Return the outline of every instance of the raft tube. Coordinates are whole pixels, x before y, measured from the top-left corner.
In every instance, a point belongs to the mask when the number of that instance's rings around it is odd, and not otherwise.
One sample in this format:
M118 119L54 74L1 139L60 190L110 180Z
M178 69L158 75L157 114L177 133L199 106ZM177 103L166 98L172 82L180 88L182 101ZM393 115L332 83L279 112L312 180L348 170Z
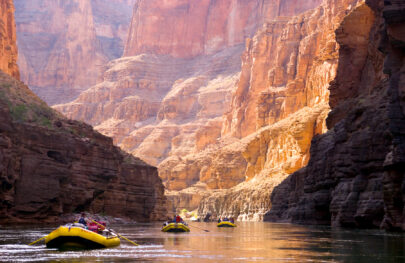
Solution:
M182 223L175 223L171 222L173 223L166 223L163 227L161 231L166 232L190 232L190 228L186 225Z
M236 227L236 226L235 224L228 221L222 221L216 225L218 226L216 227Z
M106 248L118 246L120 245L120 239L115 235L105 230L104 233L108 234L107 236L99 234L95 232L86 229L82 227L71 225L67 225L65 226L61 226L47 235L45 239L45 243L48 248L69 249L89 249Z

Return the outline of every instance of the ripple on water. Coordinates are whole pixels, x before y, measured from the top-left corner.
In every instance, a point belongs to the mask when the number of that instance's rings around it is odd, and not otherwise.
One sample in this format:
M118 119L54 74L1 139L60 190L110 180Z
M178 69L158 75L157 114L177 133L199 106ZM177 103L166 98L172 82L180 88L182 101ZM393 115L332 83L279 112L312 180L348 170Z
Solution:
M240 223L237 229L218 229L214 223L210 224L200 223L201 228L208 228L210 232L200 232L194 231L184 234L161 233L160 229L161 225L157 224L126 226L117 226L117 231L126 237L140 244L138 247L123 241L119 247L98 250L66 251L60 251L46 248L42 241L32 246L28 246L27 244L44 236L53 229L47 228L37 228L33 230L25 228L18 228L0 229L0 262L132 262L146 261L179 263L232 262L345 262L349 261L380 262L404 259L405 235L401 234L386 234L380 231L359 231L345 230L339 231L323 228L317 229L300 226L263 223Z

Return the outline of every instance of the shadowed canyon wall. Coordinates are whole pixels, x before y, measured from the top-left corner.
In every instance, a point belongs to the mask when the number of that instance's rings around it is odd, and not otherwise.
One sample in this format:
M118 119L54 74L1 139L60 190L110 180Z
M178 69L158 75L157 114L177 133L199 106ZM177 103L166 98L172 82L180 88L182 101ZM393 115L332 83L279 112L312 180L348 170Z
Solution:
M84 211L95 213L102 213L116 217L123 217L140 221L159 220L166 219L167 208L163 185L156 168L122 151L112 143L112 139L94 131L91 126L77 121L68 120L59 113L50 108L25 85L9 75L18 76L18 70L14 63L15 69L7 74L0 70L0 223L32 223L43 222L54 223L62 220L66 214ZM0 53L0 61L15 61L17 54L15 39L15 26L10 23L9 34L3 35L1 41L9 44L8 53ZM0 18L1 26L13 20L13 5L11 1L5 5L2 1L1 12L10 16Z
M20 54L18 62L21 73L21 79L37 94L48 103L52 104L71 101L82 91L87 89L96 83L104 69L106 63L110 60L121 56L123 51L123 43L125 42L133 6L135 0L77 0L59 1L47 0L43 1L35 0L31 1L15 0L18 43Z
M14 6L12 0L1 0L0 3L0 69L16 78L19 79L19 72L17 64L17 57L16 34L14 16Z
M327 119L329 130L326 134L315 137L311 147L311 157L308 166L293 174L274 190L271 198L273 206L270 212L265 216L265 220L287 221L291 222L331 224L335 226L380 227L405 230L404 219L404 202L405 128L404 92L405 66L404 60L405 56L405 3L401 1L384 1L370 0L357 7L348 14L336 32L337 40L340 45L339 64L336 78L331 87L330 102L332 110Z
M112 144L112 139L93 131L91 126L75 121L67 120L49 107L35 95L23 84L0 72L0 151L0 213L0 223L13 223L58 222L66 214L85 211L142 221L165 219L167 214L163 186L156 169L137 158L123 152Z

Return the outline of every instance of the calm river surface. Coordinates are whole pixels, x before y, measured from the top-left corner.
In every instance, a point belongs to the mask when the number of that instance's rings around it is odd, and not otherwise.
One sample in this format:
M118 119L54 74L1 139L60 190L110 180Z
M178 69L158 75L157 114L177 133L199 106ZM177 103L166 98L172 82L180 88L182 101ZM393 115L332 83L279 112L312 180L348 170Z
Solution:
M388 233L377 230L353 230L341 229L337 230L325 227L308 227L286 224L280 224L257 222L237 222L238 228L217 228L215 223L191 223L191 233L164 233L160 231L161 224L116 225L111 227L124 236L140 244L140 246L134 246L123 240L118 248L81 251L60 251L53 249L47 249L42 241L33 246L27 244L49 233L55 228L13 227L0 226L0 262L177 262L191 262L195 263L204 262L367 262L405 262L405 234L397 233ZM208 229L208 233L197 228Z

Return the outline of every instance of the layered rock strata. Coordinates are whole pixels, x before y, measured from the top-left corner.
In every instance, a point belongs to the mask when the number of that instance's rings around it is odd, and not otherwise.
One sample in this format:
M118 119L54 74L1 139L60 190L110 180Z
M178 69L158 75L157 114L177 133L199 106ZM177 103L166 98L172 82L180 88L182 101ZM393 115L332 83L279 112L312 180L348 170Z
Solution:
M232 90L238 78L240 67L238 54L243 50L243 46L239 45L212 55L202 56L192 59L185 59L175 58L165 55L143 55L122 58L109 63L109 69L105 72L103 81L80 95L78 99L70 103L54 107L65 113L68 117L85 120L105 134L113 136L116 143L126 150L143 159L153 165L158 165L170 156L183 156L203 149L216 140L221 135L221 117L228 108ZM178 186L172 189L181 189L192 184L194 180L190 175L189 183Z
M291 173L306 165L309 158L310 141L315 135L325 131L325 125L324 121L329 111L328 104L320 104L314 107L305 107L287 118L272 125L264 127L257 132L220 150L213 156L225 154L227 149L233 149L241 160L239 164L235 169L239 175L238 185L225 190L217 190L203 194L198 209L199 216L203 218L210 214L214 220L220 217L233 217L239 220L260 221L271 206L270 197L274 187L280 183ZM221 162L214 158L210 160L206 157L212 163L208 163L207 167L213 166L210 170L219 170L215 175L220 178L230 176L237 178L231 171L227 171L230 160L225 160Z
M14 16L14 6L12 0L1 0L0 3L0 69L16 78L19 79L19 72L17 64L17 57L16 34Z
M401 1L384 1L370 0L358 6L348 14L336 32L338 42L341 46L339 54L339 64L336 78L330 90L332 110L327 121L330 131L314 139L311 148L311 157L308 166L289 176L280 186L276 187L271 198L272 210L265 216L265 220L325 224L336 226L371 227L383 227L389 229L405 229L404 220L404 199L405 135L404 84L405 74L404 53L405 41L405 4Z
M80 93L96 83L109 60L121 56L130 20L133 5L136 0L77 0L59 1L47 0L43 1L35 0L31 1L15 0L18 43L20 54L18 62L21 73L21 78L31 89L48 103L52 104L71 101Z
M263 216L271 207L271 202L267 200L275 186L291 173L306 165L309 159L309 147L313 136L327 131L324 122L328 113L329 84L335 77L338 64L339 47L335 39L335 31L343 20L347 12L355 6L356 1L325 1L320 7L289 19L282 18L264 25L252 39L247 41L246 50L242 58L242 71L236 91L233 95L231 108L222 127L222 139L231 135L245 141L250 137L267 138L262 132L287 121L284 131L275 137L280 138L265 146L269 141L261 138L261 143L250 142L247 152L241 151L247 164L237 169L246 181L254 179L254 183L244 183L228 190L220 191L211 196L202 199L198 212L204 217L208 212L212 215L237 217L241 220L261 220ZM301 130L297 128L298 138L289 138L288 125L294 126L296 122L311 128ZM284 165L283 169L268 169L268 167L279 167ZM226 177L227 173L222 173L220 177ZM265 187L254 187L263 184Z
M226 112L230 112L231 99L234 88L240 77L240 55L243 51L245 37L250 36L267 19L271 20L284 15L294 15L319 5L320 1L300 1L301 6L292 1L247 1L205 1L197 3L190 1L173 1L158 5L152 1L140 1L135 5L134 14L125 54L129 56L110 62L103 81L82 94L72 103L56 106L56 108L73 118L87 121L105 134L113 136L117 144L154 165L159 165L160 174L169 190L180 190L201 182L211 189L232 187L246 179L245 171L247 162L239 151L235 149L223 152L219 149L238 139L228 138L230 133L223 126L223 117ZM300 16L288 25L290 33L286 36L282 26L286 23L285 19L272 23L276 27L273 38L255 41L261 43L256 46L250 41L248 53L265 52L275 54L279 50L263 51L267 42L283 40L293 43L287 52L298 52L300 43L312 29L300 26L304 17ZM257 93L264 93L262 102L252 98L248 103L270 107L273 94L267 89L268 83L256 81ZM267 61L266 65L258 64L256 71L269 70L277 64L279 68L286 67L285 56L281 56L276 62ZM272 124L303 107L305 101L281 117L265 123L256 129ZM293 91L295 83L290 84L288 92L283 92L284 96L304 96L305 90ZM266 55L262 54L243 60L243 75L249 70L245 64ZM333 70L333 64L326 63L315 70ZM303 58L318 54L316 50L303 51ZM314 81L324 86L329 73ZM155 34L161 28L169 28L165 34ZM289 68L295 68L297 61L292 58ZM218 46L210 46L214 35ZM306 67L312 66L313 61L301 63ZM296 80L295 73L290 71L292 82ZM311 105L324 102L320 98ZM253 170L249 170L249 177L253 177ZM300 79L308 73L303 70ZM229 167L221 168L219 164L225 164ZM185 41L178 41L179 36L183 37ZM145 20L145 16L155 18ZM218 152L211 155L212 149ZM316 95L312 92L307 97ZM279 91L285 87L277 87ZM139 54L145 52L151 54Z
M63 220L63 215L82 211L105 214L117 217L123 217L138 221L161 220L166 218L167 211L164 194L164 188L156 168L122 151L112 143L112 139L93 131L92 127L86 124L66 119L50 108L27 88L24 84L0 71L0 204L0 223L26 223L45 222L54 223Z
M186 58L204 54L213 54L224 48L231 47L244 42L246 37L250 37L261 24L267 19L273 19L279 16L291 16L315 7L320 4L321 0L291 0L263 1L259 0L247 1L227 0L215 1L209 0L195 1L191 0L157 1L140 0L135 3L133 18L129 33L124 55L131 56L144 53L161 54L166 54L176 57Z

